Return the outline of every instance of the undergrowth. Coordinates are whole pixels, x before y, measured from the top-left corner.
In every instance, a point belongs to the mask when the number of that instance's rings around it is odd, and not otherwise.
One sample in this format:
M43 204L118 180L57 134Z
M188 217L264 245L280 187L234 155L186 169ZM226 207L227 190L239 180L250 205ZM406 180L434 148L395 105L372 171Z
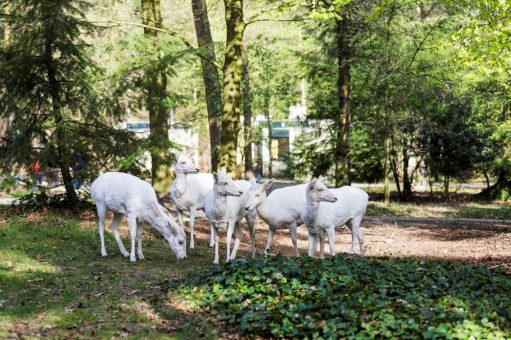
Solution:
M87 192L77 192L77 199L73 201L69 200L66 193L57 194L49 196L43 192L41 193L32 193L18 198L12 202L11 206L23 211L37 211L45 208L62 209L62 208L69 209L80 210L88 208L95 208L90 194Z
M490 270L484 267L456 262L411 259L363 258L338 255L323 261L306 257L290 258L279 256L268 258L259 257L252 260L238 260L192 276L182 284L178 294L193 303L197 308L245 335L284 338L418 338L509 338L511 334L511 278L504 270Z

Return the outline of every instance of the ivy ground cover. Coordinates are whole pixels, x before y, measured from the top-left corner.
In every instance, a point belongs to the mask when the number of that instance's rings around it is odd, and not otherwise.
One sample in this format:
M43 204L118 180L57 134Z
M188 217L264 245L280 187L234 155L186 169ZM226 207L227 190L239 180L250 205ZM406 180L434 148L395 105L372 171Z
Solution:
M440 261L413 259L369 258L354 257L342 254L324 260L276 256L271 258L258 257L252 260L239 260L189 277L182 283L178 295L192 302L197 309L212 315L225 326L236 332L250 336L295 338L417 338L511 338L511 275L502 269L490 269L477 265L451 261Z

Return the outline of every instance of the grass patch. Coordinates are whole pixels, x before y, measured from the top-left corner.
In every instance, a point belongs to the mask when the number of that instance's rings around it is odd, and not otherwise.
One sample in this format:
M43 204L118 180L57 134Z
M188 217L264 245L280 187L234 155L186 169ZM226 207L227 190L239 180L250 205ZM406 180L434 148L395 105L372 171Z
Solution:
M396 203L390 203L387 207L381 202L370 202L367 211L367 216L402 216L425 217L442 217L465 218L492 219L511 219L511 207L509 204L489 203L485 204L479 203L452 203L436 204Z
M0 197L4 194L11 197L19 197L24 196L31 193L31 187L26 185L16 185L14 177L9 176L9 177L0 178Z
M11 216L0 220L0 338L47 336L61 338L104 338L134 336L144 338L166 337L177 332L194 337L204 336L208 326L197 316L174 309L167 304L167 290L161 282L179 277L185 272L210 265L211 257L202 255L208 250L206 241L198 242L197 248L189 253L186 263L177 261L174 255L165 243L146 230L144 237L144 252L147 259L133 264L119 254L117 245L111 234L107 232L106 245L109 256L103 259L99 254L99 239L96 228L95 215L89 212L84 219L78 220L76 215L68 215L64 212L45 212ZM124 234L125 245L129 244Z
M266 259L261 257L249 261L239 260L189 278L180 288L179 294L195 304L198 309L211 315L234 330L250 336L294 338L465 338L509 338L511 334L511 277L503 270L490 270L480 266L444 261L423 261L414 259L364 258L339 255L322 261L306 257L294 258L275 257Z

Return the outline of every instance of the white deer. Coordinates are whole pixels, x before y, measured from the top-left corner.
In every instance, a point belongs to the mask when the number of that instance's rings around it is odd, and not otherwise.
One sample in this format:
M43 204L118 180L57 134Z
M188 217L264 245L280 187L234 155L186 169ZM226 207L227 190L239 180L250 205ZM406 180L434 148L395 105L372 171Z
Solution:
M208 173L199 173L199 169L195 167L192 161L193 155L180 154L176 156L174 167L176 177L171 187L170 196L176 207L179 225L183 228L183 211L189 211L190 217L189 225L190 231L190 248L194 249L194 227L197 210L203 210L206 196L213 188L213 175ZM211 235L210 246L213 246L213 230L211 230Z
M101 245L101 256L107 256L104 239L104 229L107 210L113 211L114 215L111 225L112 232L118 244L121 253L126 257L130 256L130 261L135 262L135 240L138 240L138 259L144 259L142 248L142 235L144 222L148 223L158 231L168 243L170 248L175 254L178 259L184 259L186 255L186 236L182 228L165 213L165 208L158 203L156 195L150 184L132 175L118 172L109 172L99 176L92 184L90 189L91 195L96 205L99 219L99 233ZM120 237L118 228L124 214L127 218L131 242L131 253L127 252Z
M268 224L269 228L268 238L265 249L265 255L270 249L273 237L276 230L281 229L289 229L293 246L297 257L299 253L297 242L297 227L302 224L301 212L306 201L305 194L306 184L296 185L277 189L267 195L266 191L270 189L273 183L273 178L262 184L255 184L253 188L249 191L249 197L245 206L247 210L256 209L259 216Z
M249 227L252 245L252 255L255 256L255 231L254 227L255 221L257 215L254 209L245 210L245 204L248 197L247 193L255 181L252 180L252 184L243 180L233 181L226 173L224 168L218 173L213 173L214 183L213 189L208 194L205 203L204 211L211 224L214 233L213 240L214 238L215 255L213 263L218 264L219 258L218 227L227 227L226 246L227 253L226 262L236 258L236 254L242 237L242 232L239 223L245 217ZM230 246L233 232L235 236L235 242L231 256Z
M328 189L324 183L325 178L318 179L314 179L306 186L306 203L303 209L302 218L308 229L309 239L309 243L308 252L309 256L314 256L318 238L320 242L320 257L324 258L324 232L328 235L330 251L331 255L335 255L335 228L346 224L351 231L352 239L351 253L355 254L355 243L358 238L361 256L365 253L364 241L364 235L360 225L367 208L368 200L368 195L363 190L349 186L345 186L335 189Z

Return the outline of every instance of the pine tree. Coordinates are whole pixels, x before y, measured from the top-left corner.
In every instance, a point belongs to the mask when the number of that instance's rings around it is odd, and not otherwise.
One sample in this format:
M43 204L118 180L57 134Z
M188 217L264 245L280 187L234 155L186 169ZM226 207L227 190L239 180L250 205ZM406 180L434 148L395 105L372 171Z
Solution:
M0 156L4 166L22 167L37 159L44 165L57 166L61 171L68 201L75 201L77 197L70 168L77 162L76 153L83 153L90 163L94 158L108 164L112 155L129 152L123 143L130 140L128 133L114 129L106 124L103 117L112 108L95 81L101 71L88 56L89 47L86 41L95 33L96 27L87 21L84 13L90 5L87 1L51 0L5 0L0 5L0 11L5 14L2 21L6 22L10 31L17 33L10 35L0 56L0 115L10 120L9 130L0 142L0 148L4 151Z

